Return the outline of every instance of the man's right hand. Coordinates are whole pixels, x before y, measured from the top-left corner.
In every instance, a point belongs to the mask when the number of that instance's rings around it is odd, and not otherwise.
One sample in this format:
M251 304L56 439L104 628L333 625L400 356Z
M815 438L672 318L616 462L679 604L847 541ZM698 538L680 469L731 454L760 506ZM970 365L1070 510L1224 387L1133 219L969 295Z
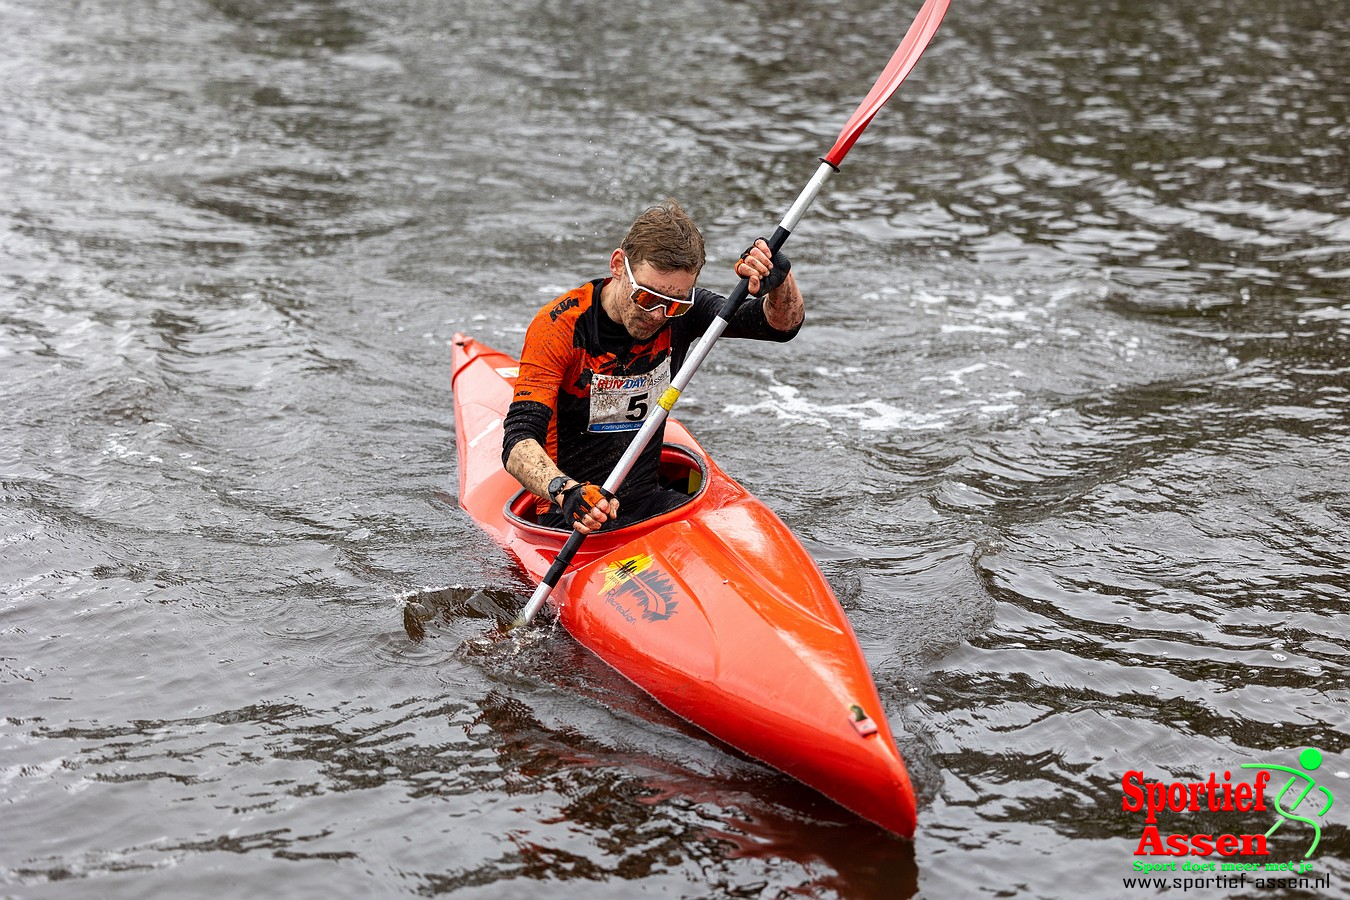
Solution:
M606 521L617 518L619 501L615 496L601 487L588 482L574 485L565 491L562 506L562 512L565 520L572 522L575 530L586 535L600 529Z

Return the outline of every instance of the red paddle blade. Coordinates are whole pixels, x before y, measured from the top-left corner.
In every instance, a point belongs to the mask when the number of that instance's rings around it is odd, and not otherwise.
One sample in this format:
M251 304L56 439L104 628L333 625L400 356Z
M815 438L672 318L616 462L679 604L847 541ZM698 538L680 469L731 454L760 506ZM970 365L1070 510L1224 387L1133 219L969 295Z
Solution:
M908 75L927 46L946 13L950 0L927 0L892 58L864 100L850 118L832 148L822 160L836 168L867 126Z

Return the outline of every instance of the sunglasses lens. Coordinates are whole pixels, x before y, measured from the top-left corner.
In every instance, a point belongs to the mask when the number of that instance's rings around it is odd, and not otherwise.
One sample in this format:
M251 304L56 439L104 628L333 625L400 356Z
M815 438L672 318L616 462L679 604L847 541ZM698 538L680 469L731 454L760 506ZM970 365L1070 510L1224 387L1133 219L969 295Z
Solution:
M675 302L668 305L666 312L667 318L673 318L683 315L693 308L693 302Z
M668 318L678 317L689 311L694 304L690 301L681 301L656 294L643 288L639 288L634 291L633 300L638 307L648 312L663 311Z

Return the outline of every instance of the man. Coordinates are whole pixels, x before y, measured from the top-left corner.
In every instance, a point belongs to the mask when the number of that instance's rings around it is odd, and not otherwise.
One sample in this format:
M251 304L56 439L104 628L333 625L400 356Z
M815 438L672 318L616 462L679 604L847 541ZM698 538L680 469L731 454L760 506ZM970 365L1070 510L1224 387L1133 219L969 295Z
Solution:
M665 512L688 500L688 496L660 487L657 476L663 435L653 437L614 497L600 488L683 362L688 350L711 324L725 298L695 285L705 259L703 236L683 208L673 199L641 213L609 260L609 277L593 280L543 306L527 330L515 393L504 424L503 461L506 470L538 498L539 524L587 533L615 526L622 505L625 525ZM761 238L735 264L736 275L749 278L751 298L736 311L724 335L781 342L794 338L805 316L803 299L784 253L773 254Z

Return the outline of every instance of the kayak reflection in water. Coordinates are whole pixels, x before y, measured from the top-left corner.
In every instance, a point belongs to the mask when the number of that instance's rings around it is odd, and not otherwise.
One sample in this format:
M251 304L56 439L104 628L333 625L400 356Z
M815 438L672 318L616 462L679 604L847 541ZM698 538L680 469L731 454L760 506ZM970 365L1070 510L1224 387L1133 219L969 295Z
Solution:
M536 498L539 524L587 533L634 523L678 507L690 497L660 485L657 474L665 424L643 451L615 497L600 488L683 363L688 350L711 325L725 297L695 286L705 259L703 236L678 201L669 200L640 214L609 258L609 276L590 281L546 304L534 317L526 333L513 400L504 422L503 465ZM787 258L760 238L736 261L735 275L749 279L750 298L733 314L724 336L783 342L795 337L804 319L804 302Z

